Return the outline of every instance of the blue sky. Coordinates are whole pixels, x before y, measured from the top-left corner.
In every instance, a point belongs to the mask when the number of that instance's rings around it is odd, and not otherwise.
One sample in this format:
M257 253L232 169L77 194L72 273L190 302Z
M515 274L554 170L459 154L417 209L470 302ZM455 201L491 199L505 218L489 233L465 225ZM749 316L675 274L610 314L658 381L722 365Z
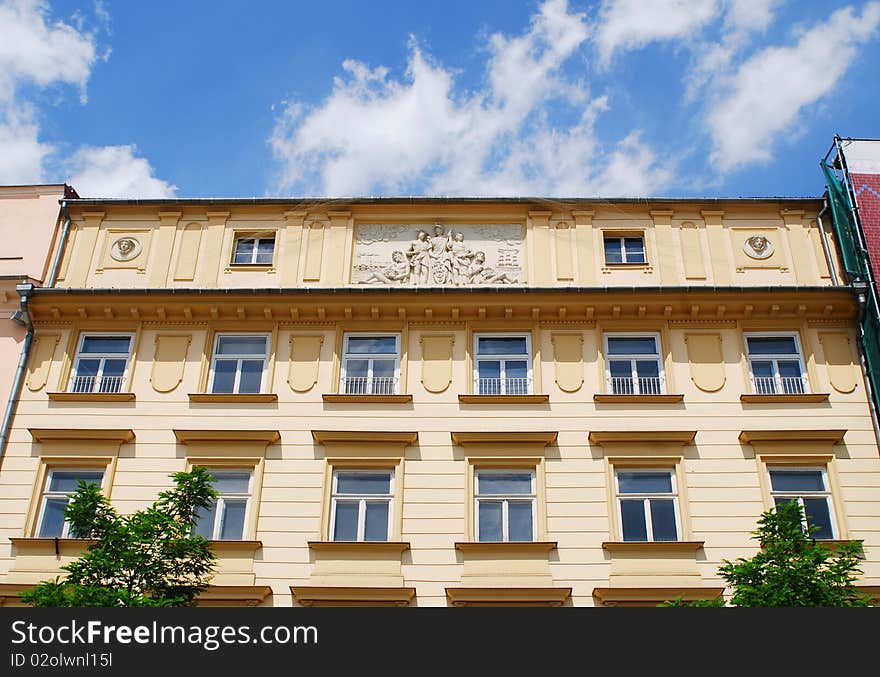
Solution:
M823 189L818 164L836 134L879 138L880 2L790 0L553 0L518 2L446 0L442 3L374 2L165 2L0 0L0 184L70 181L83 196L130 197L338 196L367 195L728 196L819 195Z

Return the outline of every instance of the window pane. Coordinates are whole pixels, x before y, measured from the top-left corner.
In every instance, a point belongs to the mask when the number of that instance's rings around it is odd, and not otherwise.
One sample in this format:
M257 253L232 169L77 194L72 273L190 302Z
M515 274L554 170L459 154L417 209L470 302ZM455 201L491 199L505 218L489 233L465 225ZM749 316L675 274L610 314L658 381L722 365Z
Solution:
M345 362L346 371L346 375L348 378L361 377L366 377L368 373L369 361L364 359L350 359Z
M97 374L101 360L95 359L80 359L77 366L76 375L77 378L94 378Z
M784 361L783 359L777 362L780 376L785 377L793 377L798 378L802 375L799 362L791 360Z
M212 389L213 393L233 393L237 362L234 360L216 360L214 368L214 379Z
M608 344L609 354L614 355L654 355L658 354L656 346L656 339L653 337L608 337Z
M267 352L266 346L267 342L267 337L263 335L255 335L253 336L221 336L218 341L217 350L217 355L265 355Z
M236 248L234 258L234 263L251 263L255 243L253 238L239 238L236 243Z
M505 363L505 369L507 378L527 378L528 374L528 362L518 360L514 361L508 360Z
M618 475L619 489L620 493L648 494L649 493L672 493L672 487L671 472L638 472L620 471Z
M362 495L372 494L377 495L390 495L390 473L343 473L339 472L337 476L337 493L343 494Z
M195 519L196 524L193 532L207 539L213 539L213 532L216 514L217 503L215 499L207 510L200 508L196 510Z
M766 361L752 361L751 365L753 376L760 378L772 378L774 375L772 362Z
M480 337L477 341L477 351L479 355L524 355L528 354L526 337L521 336L517 337Z
M749 354L754 355L793 354L797 354L796 343L794 337L747 337L747 341Z
M274 245L274 239L259 239L258 249L256 257L256 263L271 264L273 259Z
M819 528L811 535L817 539L833 539L833 533L830 512L827 499L823 498L804 498L804 504L808 525Z
M68 502L68 498L50 498L45 503L39 537L44 538L49 538L60 537L62 533L64 521L64 512Z
M636 369L638 377L659 377L659 362L656 360L638 360L636 363Z
M650 505L653 536L654 541L675 541L678 539L675 519L674 502L668 499L651 499Z
M336 506L335 522L334 529L333 540L338 541L357 541L358 516L359 506L357 502L345 502L337 501Z
M381 502L367 502L366 507L366 513L364 541L387 541L388 527L389 504L386 500Z
M479 501L478 520L479 520L478 531L478 540L482 542L493 541L502 541L502 502L498 501Z
M532 509L532 501L510 501L508 504L508 540L513 541L533 541Z
M250 472L218 472L208 471L217 479L213 486L220 494L234 493L249 493Z
M124 359L107 359L104 363L103 377L121 377L124 373L127 361Z
M233 540L239 540L243 537L245 517L247 502L244 500L224 500L225 508L220 533L220 539Z
M376 336L374 337L349 337L347 352L354 354L396 354L396 337L392 336Z
M641 263L645 262L644 247L642 238L625 238L624 243L626 258L628 263Z
M109 336L105 337L97 336L88 336L83 339L82 353L128 353L131 339L132 338L127 336L121 337Z
M644 509L644 504L642 500L620 500L623 537L623 541L647 541L647 532Z
M621 263L623 262L623 256L621 248L621 244L619 239L604 239L605 262L608 264Z
M531 494L532 478L530 473L493 473L489 474L485 473L478 473L478 494L483 495L527 495Z
M482 360L478 362L478 372L479 378L500 378L501 368L501 362L494 360Z
M632 364L630 360L611 360L609 366L610 373L613 378L632 378Z
M262 377L264 364L263 360L241 360L241 375L239 385L239 393L259 393L261 390Z
M376 377L390 378L394 377L395 371L395 360L373 360L373 376Z
M89 471L85 470L81 471L73 470L75 471L53 471L49 485L48 490L54 492L61 492L72 493L77 489L80 478L88 484L101 484L103 476L103 471Z
M771 483L773 491L784 492L823 491L825 490L823 475L820 470L790 470L782 471L770 470Z

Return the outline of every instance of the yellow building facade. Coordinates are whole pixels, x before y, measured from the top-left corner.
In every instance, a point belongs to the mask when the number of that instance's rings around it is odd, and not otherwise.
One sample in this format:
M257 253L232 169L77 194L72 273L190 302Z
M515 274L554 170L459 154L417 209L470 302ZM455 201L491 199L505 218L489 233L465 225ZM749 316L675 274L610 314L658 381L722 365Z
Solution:
M216 475L221 496L197 528L214 542L218 571L201 604L268 606L650 605L671 598L710 599L724 591L717 565L756 552L751 535L760 513L782 500L800 500L824 541L861 540L864 589L880 586L880 458L856 343L858 300L842 282L834 243L816 219L823 203L816 199L640 200L416 199L379 198L339 200L70 200L71 229L54 289L32 289L27 302L36 333L18 411L0 470L0 596L13 605L20 590L56 574L84 545L66 534L62 510L76 478L98 482L120 512L131 512L152 502L174 472L202 464Z

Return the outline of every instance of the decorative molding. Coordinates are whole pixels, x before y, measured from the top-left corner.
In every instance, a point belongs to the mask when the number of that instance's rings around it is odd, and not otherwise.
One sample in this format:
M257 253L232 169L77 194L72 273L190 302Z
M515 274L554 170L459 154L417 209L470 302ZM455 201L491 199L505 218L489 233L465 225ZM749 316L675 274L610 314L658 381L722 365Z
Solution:
M716 599L724 593L724 587L688 587L628 587L594 588L593 595L603 606L655 606L665 601L671 601L681 597L684 601L711 600Z
M255 393L251 394L247 393L188 393L189 402L200 403L227 403L231 404L252 403L270 403L278 401L278 395L273 393Z
M658 443L688 445L694 442L696 431L591 431L588 437L591 443L600 445L619 444Z
M302 606L348 606L355 607L359 606L370 607L382 606L393 607L402 607L409 606L415 595L415 587L377 587L355 586L290 586L290 590L295 601Z
M802 394L742 394L740 397L741 402L745 403L760 404L771 404L810 403L815 403L828 401L829 397L829 393L806 393Z
M797 429L799 430L743 430L738 438L741 443L748 444L760 443L793 442L823 444L837 444L843 442L846 429L810 430Z
M383 444L407 446L415 444L418 439L418 432L378 431L348 431L312 430L312 436L315 442L322 445L335 444Z
M268 444L280 442L280 432L276 430L212 430L172 429L175 437L179 443L188 444L206 442L257 442Z
M709 327L735 329L739 326L737 320L712 319L681 319L679 320L671 319L666 321L669 328L683 329L690 328L703 329Z
M122 443L127 443L135 440L135 435L132 429L98 429L64 428L53 429L39 428L28 428L34 442L81 440L92 441L108 441Z
M684 394L660 394L656 395L644 394L635 394L631 395L619 394L594 394L593 399L596 403L629 404L635 403L648 404L656 404L677 403L682 402L684 398Z
M211 585L200 593L197 599L197 606L202 607L256 607L272 593L271 587L258 585L246 586L218 585Z
M340 403L363 404L393 404L408 403L412 402L413 398L411 394L385 395L360 395L338 394L323 394L322 398L325 403Z
M382 553L399 555L410 549L410 543L398 541L386 541L382 542L370 541L308 541L308 545L311 550L319 552L340 553Z
M643 542L621 541L607 541L602 543L602 548L611 553L617 552L626 553L641 553L655 555L666 553L689 552L699 550L704 547L704 541L665 541Z
M244 552L253 554L258 550L262 548L262 541L258 540L214 540L210 542L211 549L218 557L222 557L229 553L235 553Z
M545 447L556 442L558 433L553 431L519 432L509 431L455 432L450 433L453 444L459 445L464 447L486 445L527 445L533 448L537 446Z
M487 588L469 587L449 587L445 588L447 598L452 606L460 607L465 606L505 606L542 607L549 606L556 607L563 606L571 595L571 588L558 588L548 587Z
M460 403L471 404L530 404L545 403L549 402L549 395L545 394L517 395L473 395L461 394L457 396Z
M134 401L136 398L135 394L130 392L120 393L81 393L59 392L49 392L47 394L49 401L66 402L102 402L106 403L117 402Z
M532 541L530 542L455 542L454 546L456 550L466 553L492 554L501 556L506 555L537 553L549 552L556 549L558 545L556 541Z

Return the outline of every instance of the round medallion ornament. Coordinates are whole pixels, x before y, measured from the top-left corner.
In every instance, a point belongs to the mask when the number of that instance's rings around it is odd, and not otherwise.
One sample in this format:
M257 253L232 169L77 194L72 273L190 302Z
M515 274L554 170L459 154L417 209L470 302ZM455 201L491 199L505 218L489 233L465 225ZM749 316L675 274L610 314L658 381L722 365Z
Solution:
M139 255L142 249L141 243L136 239L132 237L121 237L112 244L110 250L110 254L113 259L121 262L130 261Z
M769 258L775 251L773 244L766 237L757 235L747 238L743 245L744 252L751 258L761 260Z

